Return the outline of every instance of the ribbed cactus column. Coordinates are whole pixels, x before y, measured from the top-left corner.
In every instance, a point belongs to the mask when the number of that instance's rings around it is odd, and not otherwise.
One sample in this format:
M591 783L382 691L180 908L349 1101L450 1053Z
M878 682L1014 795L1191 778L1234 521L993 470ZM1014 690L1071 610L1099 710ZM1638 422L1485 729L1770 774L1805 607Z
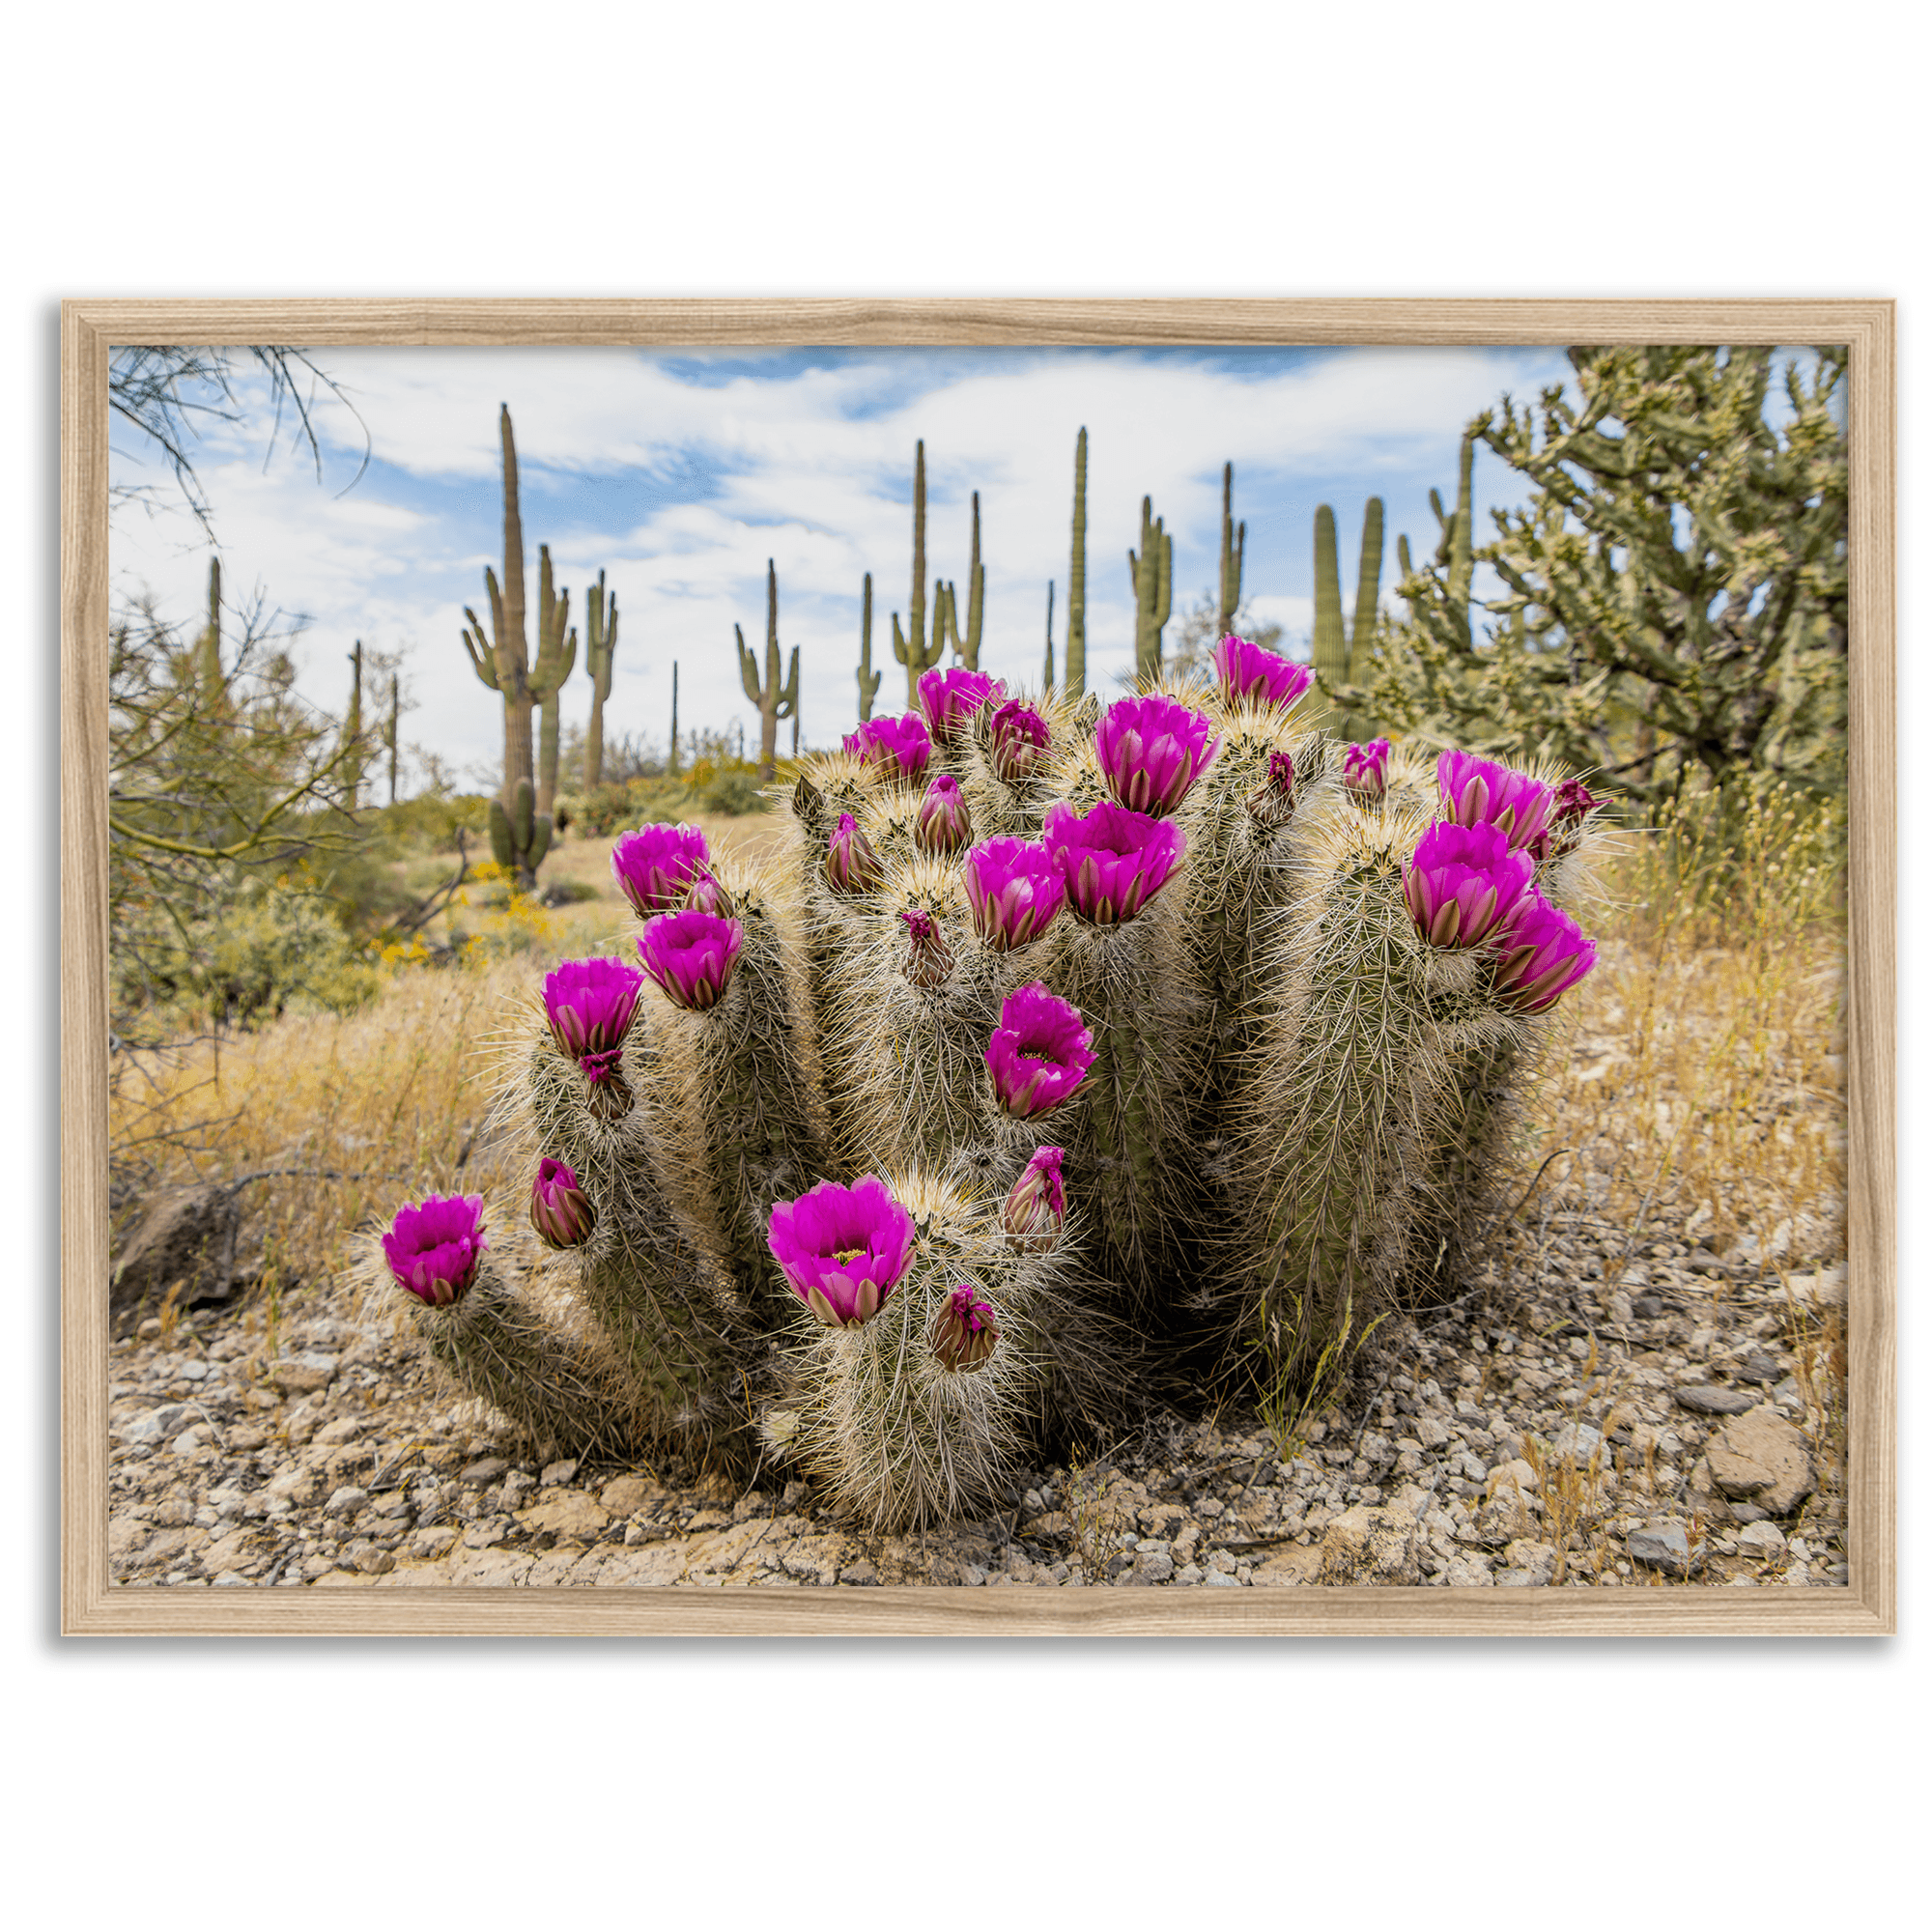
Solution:
M778 722L795 716L799 699L799 647L794 645L785 681L780 683L781 648L778 636L778 594L775 561L768 559L768 620L764 673L761 681L756 660L745 643L741 627L734 625L742 684L747 696L758 709L761 723L759 777L768 783L775 775Z
M1130 583L1136 598L1136 673L1144 682L1159 675L1162 658L1162 632L1172 611L1172 537L1165 531L1164 521L1152 514L1151 497L1143 497L1140 551L1128 550Z
M606 594L605 572L600 569L596 585L589 591L586 613L585 667L591 682L591 703L585 737L583 783L586 791L594 790L603 782L604 710L611 693L618 627L618 611L615 591Z
M1055 681L1054 639L1053 634L1054 595L1055 586L1054 581L1049 580L1047 603L1042 682L1041 689L1043 696L1052 696Z
M914 497L914 549L912 581L906 631L901 631L897 612L893 613L894 658L905 668L907 681L907 710L918 709L918 679L940 663L946 647L936 623L929 645L925 634L925 475L923 440L916 443Z
M1358 690L1366 690L1373 674L1384 534L1384 506L1380 497L1369 497L1365 512L1356 596L1348 661L1348 681ZM1368 711L1351 711L1348 721L1348 735L1353 739L1365 739L1376 735L1376 725Z
M869 720L883 673L873 670L871 664L872 584L870 573L866 573L864 581L862 614L862 645L857 676L859 695L858 716L861 724Z
M979 492L972 493L972 532L969 570L969 608L967 628L962 635L958 622L955 586L950 582L939 583L934 624L935 640L947 640L964 668L977 671L983 624L984 568L980 560L980 530Z
M536 811L548 816L552 813L556 790L560 719L560 691L575 666L578 648L577 633L568 626L569 591L557 592L554 586L553 570L547 545L540 545L539 652L528 677L528 687L539 707L536 797Z
M1084 426L1080 429L1076 444L1065 684L1065 694L1069 700L1079 701L1086 690L1086 639L1085 614L1088 434Z
M1233 464L1229 462L1224 467L1218 606L1217 611L1217 636L1226 636L1233 631L1240 604L1245 548L1245 522L1236 526L1232 509Z
M1314 526L1315 612L1312 644L1312 664L1324 699L1319 706L1312 701L1308 709L1339 737L1347 738L1350 731L1347 715L1327 695L1347 684L1349 676L1348 638L1343 615L1335 517L1332 508L1324 503L1317 507Z

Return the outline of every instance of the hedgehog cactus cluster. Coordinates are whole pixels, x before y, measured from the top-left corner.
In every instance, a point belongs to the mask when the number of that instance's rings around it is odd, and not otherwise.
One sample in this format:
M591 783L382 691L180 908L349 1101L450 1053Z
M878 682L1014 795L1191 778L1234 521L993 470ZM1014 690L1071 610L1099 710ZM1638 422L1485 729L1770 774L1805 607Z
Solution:
M1309 670L1234 636L1215 648L1213 685L1165 676L1121 700L1018 695L970 667L923 674L916 713L867 720L838 752L809 758L792 793L784 853L754 865L711 852L695 828L650 824L617 841L612 868L639 923L622 955L561 963L511 1046L499 1112L528 1152L527 1203L447 1196L406 1208L369 1265L394 1279L448 1372L527 1433L572 1452L675 1453L798 1468L838 1508L879 1529L936 1521L982 1503L1044 1438L1088 1435L1148 1406L1227 1388L1257 1362L1307 1381L1388 1315L1451 1295L1499 1179L1519 1096L1562 998L1595 960L1576 915L1601 803L1577 781L1378 742L1344 746L1296 722Z

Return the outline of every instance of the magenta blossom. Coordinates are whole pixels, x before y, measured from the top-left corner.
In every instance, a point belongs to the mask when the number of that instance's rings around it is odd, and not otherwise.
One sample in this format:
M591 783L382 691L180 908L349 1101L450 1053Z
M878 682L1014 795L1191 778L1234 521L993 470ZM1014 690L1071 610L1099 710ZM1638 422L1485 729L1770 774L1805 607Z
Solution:
M1004 1000L999 1027L992 1036L985 1056L999 1106L1008 1114L1022 1119L1046 1112L1070 1096L1094 1063L1091 1035L1077 1009L1037 980L1014 990Z
M531 1225L547 1244L564 1250L582 1243L595 1228L595 1212L573 1168L558 1159L545 1157L532 1183L529 1216Z
M1361 745L1349 745L1345 754L1342 781L1344 787L1364 800L1372 802L1381 799L1386 792L1386 766L1392 749L1389 739L1379 738Z
M877 1312L906 1272L914 1252L915 1232L912 1217L876 1176L867 1176L850 1187L824 1181L794 1201L774 1206L768 1225L768 1245L790 1287L825 1325L836 1328L857 1327Z
M1229 703L1252 699L1284 710L1293 707L1313 684L1313 668L1294 663L1258 643L1231 635L1221 638L1211 655L1223 696Z
M1003 1230L1023 1251L1041 1252L1053 1247L1065 1222L1066 1205L1062 1169L1065 1151L1057 1146L1038 1148L1004 1203Z
M631 1023L643 981L642 974L623 961L600 957L580 961L565 961L545 978L543 999L552 1034L560 1051L578 1063L594 1086L617 1078L623 1040Z
M1512 848L1531 847L1543 838L1555 800L1549 788L1534 779L1463 751L1445 749L1437 759L1437 779L1447 820L1464 826L1493 824L1504 832Z
M844 749L857 754L867 763L887 767L910 781L922 778L931 755L931 740L923 720L910 712L901 716L863 721L857 732L844 738Z
M396 1282L430 1306L446 1307L460 1300L472 1283L481 1255L489 1244L482 1224L481 1196L431 1196L420 1203L402 1207L383 1241L384 1253Z
M921 850L935 856L950 856L970 841L972 826L967 804L955 778L942 772L929 782L921 803L915 833L916 842Z
M840 813L836 830L830 835L825 870L828 881L834 891L843 895L856 895L875 891L884 878L884 867L876 853L857 825L853 813Z
M1112 797L1130 810L1162 816L1174 810L1216 757L1222 741L1213 732L1211 721L1173 697L1158 695L1120 700L1108 707L1097 727L1094 750Z
M919 703L935 740L950 745L984 704L997 696L1004 696L1005 686L988 675L963 667L943 670L929 670L919 677L917 684Z
M645 970L674 1003L694 1011L714 1007L726 990L743 946L744 933L741 922L695 910L662 914L648 923L637 945Z
M702 830L688 824L651 823L621 837L611 850L611 869L618 885L640 919L680 906L694 880L709 870L710 855Z
M1046 847L1011 837L989 839L968 851L964 866L965 884L978 934L991 951L1007 952L1031 943L1044 932L1065 900L1065 881Z
M919 906L902 911L899 916L907 932L908 948L902 961L902 970L911 984L929 990L943 984L953 969L954 956L929 912Z
M1446 948L1475 946L1491 936L1513 912L1530 883L1535 864L1527 853L1509 849L1505 833L1497 826L1437 823L1421 838L1407 866L1404 883L1404 898L1420 933L1430 944Z
M1172 876L1185 850L1186 838L1178 826L1102 800L1083 819L1064 801L1048 808L1043 824L1042 840L1065 880L1069 904L1079 918L1099 926L1131 921Z
M1584 937L1577 922L1566 912L1550 905L1533 885L1519 901L1506 925L1499 929L1492 941L1499 956L1494 979L1494 990L1501 1004L1529 1014L1544 1011L1593 969L1598 952L1594 942Z
M931 1339L934 1352L944 1368L955 1373L975 1370L990 1357L1000 1338L992 1305L970 1281L955 1286L939 1317Z
M1566 780L1557 789L1551 822L1548 829L1524 845L1540 863L1551 856L1573 850L1578 841L1578 829L1586 816L1602 809L1605 801L1590 793L1582 781Z
M1000 704L993 713L990 729L993 763L999 780L1010 787L1028 780L1046 754L1051 743L1051 731L1038 712L1015 699Z

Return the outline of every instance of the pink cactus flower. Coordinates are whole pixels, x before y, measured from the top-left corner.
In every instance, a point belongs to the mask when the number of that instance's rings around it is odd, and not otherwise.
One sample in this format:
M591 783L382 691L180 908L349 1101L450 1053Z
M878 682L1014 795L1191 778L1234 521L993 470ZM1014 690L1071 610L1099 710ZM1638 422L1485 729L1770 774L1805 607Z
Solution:
M1598 952L1594 942L1584 937L1577 922L1566 912L1550 905L1533 885L1518 902L1506 924L1498 929L1492 942L1499 956L1493 985L1498 1001L1516 1010L1530 1013L1545 1011L1593 969Z
M922 800L914 837L920 849L935 856L950 856L969 843L972 829L968 807L955 778L943 772L930 781Z
M1065 1221L1066 1208L1063 1175L1064 1149L1049 1146L1038 1148L1003 1204L1003 1230L1025 1252L1043 1252L1056 1244Z
M1392 747L1387 738L1379 738L1365 744L1348 746L1345 755L1342 781L1344 787L1364 801L1373 802L1380 800L1386 792L1386 767Z
M1578 831L1584 818L1603 808L1605 801L1590 793L1582 781L1567 780L1557 787L1554 809L1549 827L1524 846L1540 864L1553 854L1559 855L1574 849L1578 842Z
M594 1086L615 1079L622 1056L622 1042L631 1024L643 982L643 975L625 962L601 957L562 963L545 978L543 998L550 1028L560 1052L577 1062Z
M1535 864L1527 853L1510 849L1505 833L1494 825L1463 826L1438 822L1421 838L1406 870L1404 898L1420 934L1432 945L1448 948L1476 946L1486 940L1507 920L1529 886Z
M1156 695L1119 700L1108 707L1096 729L1095 750L1103 775L1114 799L1130 810L1161 816L1174 811L1217 755L1221 742L1208 719L1170 696Z
M1437 779L1447 820L1464 826L1493 824L1504 832L1512 848L1528 848L1544 837L1556 800L1548 787L1528 776L1462 751L1446 748L1437 758Z
M912 1217L876 1176L867 1176L849 1187L825 1181L795 1200L773 1207L768 1226L768 1244L789 1286L826 1326L855 1329L874 1315L905 1274L914 1254L915 1231Z
M852 813L843 812L829 839L825 872L830 887L842 895L859 895L875 891L884 879L884 866L859 827Z
M1037 712L1015 699L1000 704L993 713L990 729L993 761L997 777L1009 787L1021 784L1031 777L1051 748L1051 730Z
M651 823L621 837L611 849L611 867L614 879L640 919L681 906L694 880L709 870L710 855L702 830L688 824Z
M869 764L885 767L906 780L915 781L923 777L931 756L931 739L924 722L915 713L862 722L858 731L845 739L845 749L854 752Z
M1212 659L1223 696L1229 702L1252 700L1285 710L1295 705L1314 682L1312 667L1297 664L1262 645L1231 635L1223 637L1213 649Z
M563 1250L582 1243L594 1230L596 1215L574 1169L558 1159L545 1157L532 1183L529 1216L532 1226L547 1245Z
M1065 880L1068 902L1081 920L1100 926L1132 921L1173 875L1185 850L1186 837L1174 822L1155 818L1104 800L1083 818L1065 801L1048 808L1041 838Z
M991 1037L985 1056L998 1103L1007 1114L1021 1119L1043 1113L1065 1101L1075 1091L1094 1063L1091 1036L1077 1009L1037 980L1012 991L1003 1003L1000 1025Z
M971 1282L962 1282L953 1289L936 1323L931 1343L936 1356L947 1371L961 1373L978 1369L990 1357L1000 1338L992 1305Z
M431 1196L400 1209L382 1243L391 1273L400 1286L433 1307L455 1305L469 1290L488 1242L482 1222L481 1196Z
M715 1005L725 993L744 943L742 923L695 910L662 914L649 922L637 945L644 969L673 1002L691 1010L703 1010Z
M983 706L997 696L1004 696L1005 684L971 668L957 668L927 671L919 678L917 686L920 707L930 728L932 737L941 744L951 744Z
M929 912L920 906L901 911L899 917L906 929L908 944L901 970L912 984L929 990L943 984L953 969L955 958Z
M968 850L964 866L965 884L978 934L990 951L1007 952L1031 943L1046 930L1065 900L1065 881L1046 847L1011 837L992 838Z

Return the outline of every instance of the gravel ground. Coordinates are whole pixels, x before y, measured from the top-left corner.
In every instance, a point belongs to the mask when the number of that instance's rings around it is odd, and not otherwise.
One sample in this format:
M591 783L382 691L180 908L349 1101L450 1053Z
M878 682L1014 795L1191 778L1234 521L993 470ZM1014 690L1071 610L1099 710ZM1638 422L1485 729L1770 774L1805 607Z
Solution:
M1082 1463L1025 1471L997 1515L936 1534L881 1537L853 1529L816 1509L810 1487L776 1471L751 1490L640 1466L535 1465L493 1434L489 1415L451 1394L388 1316L362 1320L326 1288L290 1299L271 1338L259 1306L146 1324L112 1349L110 1555L116 1582L167 1587L401 1587L448 1584L857 1587L904 1582L958 1586L1254 1588L1372 1583L1471 1587L1840 1586L1847 1581L1842 1480L1844 1270L1823 1230L1781 1231L1774 1264L1747 1243L1719 1258L1688 1229L1630 1232L1586 1211L1550 1211L1491 1265L1461 1305L1403 1328L1349 1393L1282 1446L1252 1411L1151 1428Z

